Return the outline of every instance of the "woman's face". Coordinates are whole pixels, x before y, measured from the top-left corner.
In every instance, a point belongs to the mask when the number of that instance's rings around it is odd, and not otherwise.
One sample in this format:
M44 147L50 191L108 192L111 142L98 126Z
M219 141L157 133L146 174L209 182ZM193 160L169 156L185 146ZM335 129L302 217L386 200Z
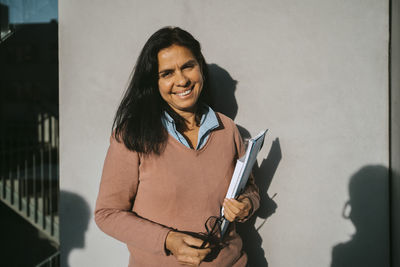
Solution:
M188 48L181 46L173 45L159 51L158 56L158 85L161 96L169 105L173 110L179 114L183 112L194 112L198 98L199 98L203 85L203 79L199 64L196 59Z

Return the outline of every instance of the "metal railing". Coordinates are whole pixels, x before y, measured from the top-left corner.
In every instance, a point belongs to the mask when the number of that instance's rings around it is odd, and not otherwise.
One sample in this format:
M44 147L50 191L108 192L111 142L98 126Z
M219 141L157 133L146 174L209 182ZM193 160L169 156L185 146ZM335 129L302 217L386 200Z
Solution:
M60 252L58 251L52 255L48 258L36 265L35 267L59 267L60 265Z
M14 125L6 124L2 132L2 140L0 148L0 199L7 205L28 221L43 233L58 246L59 244L59 225L58 210L59 188L59 180L58 157L59 153L58 130L58 121L55 117L45 113L39 113L35 122L30 123L23 125Z

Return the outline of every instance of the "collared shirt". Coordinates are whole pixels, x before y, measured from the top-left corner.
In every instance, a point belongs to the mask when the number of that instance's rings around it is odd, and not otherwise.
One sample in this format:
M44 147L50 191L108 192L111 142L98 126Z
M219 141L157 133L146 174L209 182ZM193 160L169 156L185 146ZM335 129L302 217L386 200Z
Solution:
M200 121L200 126L198 134L198 140L196 150L200 149L204 146L207 141L212 130L213 130L219 126L219 123L215 113L209 106L205 106L205 111ZM177 131L175 122L171 116L166 112L164 112L164 116L162 118L162 122L164 126L167 130L169 134L173 136L174 138L187 147L191 148L188 142L182 134L178 131Z

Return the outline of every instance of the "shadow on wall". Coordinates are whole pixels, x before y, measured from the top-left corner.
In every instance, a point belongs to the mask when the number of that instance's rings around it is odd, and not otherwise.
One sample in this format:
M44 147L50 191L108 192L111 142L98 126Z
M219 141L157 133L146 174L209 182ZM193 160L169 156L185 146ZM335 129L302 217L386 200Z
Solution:
M253 169L256 179L256 183L260 191L260 207L253 217L250 218L247 222L238 225L238 232L241 236L243 240L243 247L248 256L249 262L249 266L253 267L264 266L268 266L268 262L262 247L262 240L261 236L258 232L264 225L268 218L274 214L277 208L277 204L273 201L274 196L271 198L268 194L268 189L271 183L276 170L282 157L282 155L279 140L277 137L273 142L267 157L262 162L258 167L258 163L256 163ZM257 228L255 224L258 217L262 222Z
M262 247L262 238L258 232L268 218L275 212L277 205L268 195L267 191L271 183L282 156L279 140L278 138L273 141L271 149L267 156L260 165L256 162L253 170L255 175L256 183L260 190L260 208L250 220L243 224L238 224L238 232L241 236L243 240L243 248L248 256L250 266L268 266L268 262L265 256L265 253ZM208 64L209 72L210 84L215 111L221 112L234 120L238 111L238 105L235 96L236 86L238 82L232 78L228 72L224 69L215 64ZM246 141L251 138L249 131L241 126L237 125L242 137ZM257 217L264 219L262 224L256 228L255 223Z
M380 266L389 266L389 177L389 170L385 167L377 165L370 165L362 168L351 177L349 185L349 195L350 199L344 204L342 216L346 219L350 219L356 229L356 231L349 242L337 244L332 250L332 258L331 267Z
M60 216L61 220L60 225L61 262L61 266L66 267L70 266L68 259L70 253L73 249L85 247L85 233L88 227L88 224L91 216L91 212L88 203L80 196L74 193L66 191L60 191Z
M211 93L215 111L220 112L227 116L233 120L236 116L238 111L238 105L234 94L236 90L237 81L233 79L227 71L216 64L208 64L209 74L210 88Z

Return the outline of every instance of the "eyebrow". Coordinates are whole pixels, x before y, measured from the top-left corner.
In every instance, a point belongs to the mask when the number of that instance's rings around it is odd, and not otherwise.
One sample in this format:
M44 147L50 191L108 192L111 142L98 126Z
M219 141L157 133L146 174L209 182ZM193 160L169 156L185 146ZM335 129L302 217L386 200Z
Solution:
M183 68L187 66L192 64L196 64L198 62L194 59L190 59L192 60L189 60L183 64L182 64L181 68ZM173 69L165 69L160 71L159 70L158 74L161 74L166 72L173 71Z

